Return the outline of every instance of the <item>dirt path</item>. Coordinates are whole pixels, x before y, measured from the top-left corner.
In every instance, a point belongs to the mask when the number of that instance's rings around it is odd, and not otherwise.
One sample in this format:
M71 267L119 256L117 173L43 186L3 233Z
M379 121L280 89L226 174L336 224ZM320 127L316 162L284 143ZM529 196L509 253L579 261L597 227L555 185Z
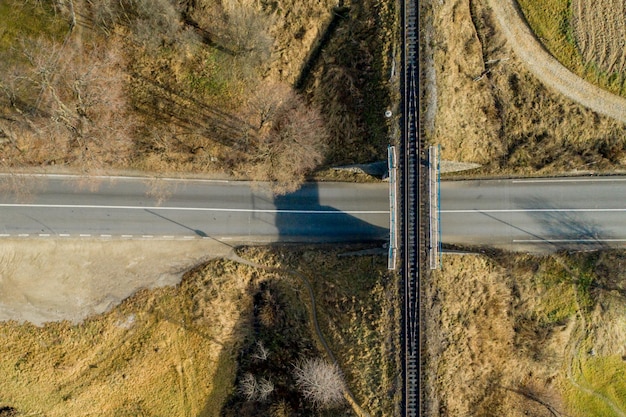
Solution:
M297 277L305 287L308 293L311 302L310 319L313 325L317 337L331 362L335 363L339 368L339 365L322 332L318 322L316 301L312 287L308 278L303 274L293 269L272 267L264 265L244 259L236 254L231 252L227 258L232 261L236 262L256 268L262 269L267 271L285 273ZM346 386L343 393L344 397L358 417L370 417L370 414L361 407L356 400L350 389Z
M593 85L574 74L562 65L551 55L545 50L529 28L515 0L487 0L493 11L509 43L514 51L530 70L542 83L553 88L570 99L596 112L626 123L626 99L615 95Z

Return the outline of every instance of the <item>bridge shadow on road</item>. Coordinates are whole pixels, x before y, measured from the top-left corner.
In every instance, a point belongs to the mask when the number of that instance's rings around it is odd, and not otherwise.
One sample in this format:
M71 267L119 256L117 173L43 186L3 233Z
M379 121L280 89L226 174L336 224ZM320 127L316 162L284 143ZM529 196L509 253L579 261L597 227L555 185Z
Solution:
M374 215L361 213L345 212L333 207L320 204L318 184L314 183L307 183L300 189L292 193L274 197L274 204L277 211L275 219L275 223L279 236L279 241L290 242L347 242L386 241L389 237L389 229L375 224ZM364 211L368 208L362 208L358 211Z

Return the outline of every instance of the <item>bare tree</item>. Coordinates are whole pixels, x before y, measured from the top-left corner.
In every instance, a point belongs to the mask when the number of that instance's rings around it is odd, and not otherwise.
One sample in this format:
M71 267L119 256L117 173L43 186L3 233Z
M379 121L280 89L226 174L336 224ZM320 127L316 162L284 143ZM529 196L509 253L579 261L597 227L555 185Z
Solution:
M279 85L274 89L261 88L259 93L247 103L252 126L258 126L253 135L246 136L254 138L250 141L248 152L251 160L246 163L252 166L251 171L254 179L272 182L275 194L283 194L295 191L305 181L306 175L322 162L328 137L324 123L319 111L305 102L292 88Z
M255 377L250 373L246 373L242 378L239 384L239 391L248 401L255 400L257 393L257 382Z
M132 32L136 41L154 50L162 43L170 43L175 40L182 27L180 12L176 7L176 3L169 0L87 0L91 10L91 16L95 27L101 30L107 35L111 34L116 25L121 25L129 28Z
M111 37L109 47L87 44L62 46L43 39L22 42L22 53L29 64L20 69L3 76L0 83L9 103L16 113L16 118L23 122L15 125L21 127L19 150L30 163L42 163L41 157L54 161L56 155L63 159L63 163L72 163L86 170L98 169L106 164L120 162L128 156L132 141L132 136L135 123L127 107L127 99L125 91L125 71L117 38Z
M264 361L267 360L269 353L261 341L257 341L256 344L256 349L254 353L252 354L252 358L260 361Z
M223 41L226 43L226 47L236 54L241 54L250 55L260 60L266 59L270 55L273 44L273 39L269 33L269 31L274 22L275 17L264 12L259 1L255 0L228 0L224 3L226 15L226 24Z
M324 408L331 408L340 405L343 401L344 397L345 385L341 372L336 364L331 363L319 358L307 359L294 367L294 374L298 387L306 398L313 402L316 406Z
M246 373L242 378L239 384L239 392L249 401L257 400L258 401L265 401L274 390L274 384L266 378L262 378L258 381L251 373Z
M258 383L257 388L257 399L260 401L265 401L274 390L274 384L270 381L264 378L261 378Z

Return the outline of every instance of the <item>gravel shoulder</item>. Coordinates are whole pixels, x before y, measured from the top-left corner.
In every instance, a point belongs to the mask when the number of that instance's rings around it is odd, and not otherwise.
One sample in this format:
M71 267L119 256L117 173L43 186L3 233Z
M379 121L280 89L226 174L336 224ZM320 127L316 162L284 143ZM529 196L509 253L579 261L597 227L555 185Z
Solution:
M626 124L626 99L619 97L589 83L574 74L562 65L551 55L546 51L531 31L526 22L515 0L487 0L493 11L511 47L528 68L542 83L553 88L570 99L596 112L613 118Z

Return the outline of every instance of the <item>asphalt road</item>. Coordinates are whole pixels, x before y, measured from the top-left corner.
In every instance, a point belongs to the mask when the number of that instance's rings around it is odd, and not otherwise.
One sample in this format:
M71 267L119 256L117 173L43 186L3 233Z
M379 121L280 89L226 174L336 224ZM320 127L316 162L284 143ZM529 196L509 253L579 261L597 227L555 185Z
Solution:
M88 183L80 177L62 176L23 177L24 188L18 193L0 193L0 237L79 237L161 239L182 239L203 238L244 243L284 241L312 242L317 241L350 241L388 239L389 214L388 184L352 184L330 183L309 184L290 196L274 198L265 190L252 187L250 183L200 180L163 180L156 184L143 179L124 177L91 179Z
M121 177L96 179L86 183L79 177L48 176L24 178L24 185L33 192L0 193L0 237L87 237L141 239L182 239L203 238L236 243L290 241L305 242L383 240L388 239L389 213L387 184L355 184L327 183L309 184L294 194L275 198L265 190L252 187L250 183L197 180L163 180L156 185L144 179ZM626 246L626 177L588 177L578 178L501 180L441 182L441 229L443 244L492 246L505 249L542 252L565 249L578 250ZM156 193L165 199L150 196Z
M559 250L579 250L626 246L626 177L588 177L580 178L531 179L446 182L441 183L441 218L442 242L451 244L492 246L505 249L541 252Z

